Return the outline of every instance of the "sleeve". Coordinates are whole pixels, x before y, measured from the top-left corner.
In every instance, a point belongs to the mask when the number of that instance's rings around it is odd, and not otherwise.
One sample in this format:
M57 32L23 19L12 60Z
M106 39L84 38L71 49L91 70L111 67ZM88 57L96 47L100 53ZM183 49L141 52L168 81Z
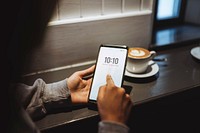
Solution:
M118 123L107 121L103 121L99 122L99 124L98 133L109 133L107 132L112 133L128 133L129 131L129 129L126 125Z
M33 120L36 119L40 118L44 116L53 109L58 108L65 105L70 102L70 91L67 86L67 79L61 80L61 81L48 84L47 84L41 79L37 79L32 86L28 86L24 84L18 84L18 98L21 102L26 110L29 114Z

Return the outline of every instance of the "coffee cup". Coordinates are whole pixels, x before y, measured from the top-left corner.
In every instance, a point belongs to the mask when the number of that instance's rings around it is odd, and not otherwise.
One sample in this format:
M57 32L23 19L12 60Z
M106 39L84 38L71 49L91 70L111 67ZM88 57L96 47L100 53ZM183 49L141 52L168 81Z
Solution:
M155 51L150 51L147 49L139 47L131 47L133 48L129 48L128 52L127 67L126 66L127 71L131 72L132 73L145 73L146 69L147 70L149 63L149 61L153 59L155 57L156 53Z

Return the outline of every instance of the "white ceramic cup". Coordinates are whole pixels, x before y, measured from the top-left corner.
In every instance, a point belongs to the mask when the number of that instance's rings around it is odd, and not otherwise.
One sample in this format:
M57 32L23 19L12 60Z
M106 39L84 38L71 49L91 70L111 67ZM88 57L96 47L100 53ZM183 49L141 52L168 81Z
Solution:
M132 73L143 73L147 70L149 63L149 61L153 59L155 57L156 53L155 51L150 51L144 48L138 47L132 47L134 48L129 48L127 63L127 68L126 66L127 71L131 72Z

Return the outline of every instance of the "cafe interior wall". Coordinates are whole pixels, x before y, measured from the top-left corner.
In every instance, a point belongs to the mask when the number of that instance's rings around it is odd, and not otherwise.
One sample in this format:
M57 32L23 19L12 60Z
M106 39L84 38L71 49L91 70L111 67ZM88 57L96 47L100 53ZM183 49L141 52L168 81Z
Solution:
M187 3L186 11L185 16L185 22L191 23L195 24L200 25L200 7L199 9L200 1L198 0L188 0Z
M100 44L124 44L130 47L134 47L137 46L141 47L148 48L151 41L153 14L154 0L151 8L152 12L148 14L137 15L128 17L121 18L109 19L95 21L81 22L77 23L65 24L51 26L47 26L45 34L41 44L32 53L32 57L29 69L25 70L24 74L34 73L40 71L46 71L65 66L72 66L73 64L86 63L91 61L95 61L97 56L98 48Z

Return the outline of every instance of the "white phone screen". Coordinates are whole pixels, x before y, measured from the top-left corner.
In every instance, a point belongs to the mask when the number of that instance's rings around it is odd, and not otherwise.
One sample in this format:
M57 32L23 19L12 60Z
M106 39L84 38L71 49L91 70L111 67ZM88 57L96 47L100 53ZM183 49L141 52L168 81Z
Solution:
M127 49L123 48L107 47L100 47L99 53L98 57L95 71L92 83L91 90L89 98L89 100L93 100L96 101L97 99L99 89L101 86L106 84L106 78L107 74L110 74L116 86L121 87L122 83L123 76L126 62L127 53Z

